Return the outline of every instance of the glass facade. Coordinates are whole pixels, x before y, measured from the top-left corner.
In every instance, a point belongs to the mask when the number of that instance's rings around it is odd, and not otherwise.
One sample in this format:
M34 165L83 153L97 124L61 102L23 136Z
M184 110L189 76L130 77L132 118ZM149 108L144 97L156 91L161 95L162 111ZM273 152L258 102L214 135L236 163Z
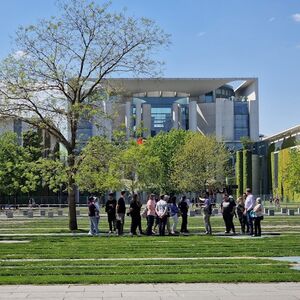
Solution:
M81 118L78 125L77 138L78 150L80 150L85 146L88 141L93 135L93 127L92 122L89 121L85 119Z
M235 101L234 104L234 138L237 142L238 141L243 137L249 137L249 117L248 104L247 102Z
M154 136L161 131L170 131L174 126L173 115L177 113L178 123L178 127L183 129L188 130L188 98L174 97L137 97L133 98L132 111L133 120L132 124L134 128L137 126L136 122L137 116L137 103L141 103L141 119L145 124L148 117L151 124L151 130L150 135ZM150 115L146 115L146 105L150 105ZM174 111L173 105L178 104L178 111Z

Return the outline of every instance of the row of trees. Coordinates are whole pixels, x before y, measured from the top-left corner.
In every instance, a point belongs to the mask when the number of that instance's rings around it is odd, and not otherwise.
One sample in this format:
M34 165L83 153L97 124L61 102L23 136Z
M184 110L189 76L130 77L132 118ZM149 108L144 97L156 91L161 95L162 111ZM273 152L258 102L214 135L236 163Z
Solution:
M72 168L75 183L82 192L97 193L105 193L106 191L126 189L132 192L144 191L162 193L198 192L208 187L219 187L223 185L225 177L229 174L230 169L228 164L229 156L224 144L217 142L214 137L206 137L200 134L182 130L173 130L167 134L163 132L154 137L147 140L140 144L133 140L120 143L118 139L111 141L102 136L94 136L83 149L76 159ZM0 136L0 193L7 194L23 193L34 191L42 185L46 185L54 192L68 187L68 175L71 170L69 165L62 160L58 154L53 153L47 157L42 157L44 151L36 133L29 132L24 135L24 147L18 145L17 137L12 133L6 133ZM27 136L31 136L31 143L26 142Z

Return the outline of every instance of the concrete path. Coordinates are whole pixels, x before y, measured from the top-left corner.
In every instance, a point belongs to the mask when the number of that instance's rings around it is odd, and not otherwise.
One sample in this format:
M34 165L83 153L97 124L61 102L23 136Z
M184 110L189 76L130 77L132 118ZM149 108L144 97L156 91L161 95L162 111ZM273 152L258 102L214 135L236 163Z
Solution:
M82 299L87 300L91 299L112 300L116 299L125 300L146 300L150 299L157 300L167 299L176 300L182 299L195 300L203 299L208 300L237 300L241 299L250 300L300 300L300 283L283 283L261 284L248 284L244 283L238 284L215 284L211 283L187 284L180 283L178 284L131 284L109 285L62 285L40 286L21 285L17 286L0 286L0 299L39 299L48 300L52 299L61 300Z

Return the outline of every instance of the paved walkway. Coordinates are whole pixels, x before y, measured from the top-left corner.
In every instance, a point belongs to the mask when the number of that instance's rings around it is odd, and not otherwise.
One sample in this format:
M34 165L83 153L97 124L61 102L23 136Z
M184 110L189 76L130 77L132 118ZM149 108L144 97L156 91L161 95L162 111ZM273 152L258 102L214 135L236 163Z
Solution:
M90 285L86 286L80 285L63 285L41 286L32 286L28 285L22 286L0 286L0 299L39 299L48 300L52 299L59 300L71 300L82 299L87 300L91 299L112 300L116 299L125 300L149 300L158 300L166 299L177 300L181 299L196 300L202 299L209 300L237 300L241 299L250 300L300 300L300 283L283 283L261 284L248 284L244 283L238 284L215 284L211 283L187 284L180 283L178 284L136 284L104 285Z

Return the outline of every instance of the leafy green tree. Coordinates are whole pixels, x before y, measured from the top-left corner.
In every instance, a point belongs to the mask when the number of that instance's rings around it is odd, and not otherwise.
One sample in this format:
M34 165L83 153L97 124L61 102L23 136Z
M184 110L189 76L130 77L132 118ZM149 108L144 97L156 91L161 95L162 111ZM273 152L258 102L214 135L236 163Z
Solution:
M293 191L295 193L300 193L300 180L299 182L300 174L300 151L298 147L290 150L290 157L285 170L285 180Z
M28 192L33 191L37 188L38 178L39 178L36 173L32 171L32 158L31 153L24 148L18 144L18 139L16 134L9 132L0 135L0 193L6 195L14 195L21 192Z
M226 175L228 171L229 153L224 144L217 141L215 137L205 136L199 133L192 133L178 149L173 158L172 162L174 166L171 178L174 185L178 187L178 190L182 192L190 191L196 193L209 187L217 187L224 184Z
M69 211L69 229L77 230L76 207L75 195L77 190L75 179L76 175L76 162L78 155L78 128L81 119L92 121L105 117L99 104L99 100L103 100L103 94L114 94L106 79L118 74L144 75L151 76L158 75L161 63L155 58L156 50L169 44L169 36L152 21L145 18L128 17L125 12L117 13L110 11L110 3L100 6L94 2L87 0L59 0L61 16L40 20L37 24L19 28L16 35L14 48L18 50L7 57L3 62L0 68L0 95L2 99L0 103L0 113L1 117L18 118L38 128L46 130L58 140L67 150L68 176L67 184Z
M132 141L128 148L123 150L116 159L114 159L111 165L111 173L114 178L119 179L121 187L131 191L132 193L140 191L159 191L159 175L162 170L162 165L160 161L159 157L154 156L149 154L148 150L147 145L142 144L142 145L137 144L136 141Z
M104 137L92 137L89 141L85 148L83 150L79 158L80 162L78 166L78 171L76 172L75 179L81 191L96 192L101 193L111 189L117 189L120 185L118 178L111 175L110 170L110 165L111 161L115 158L119 151L119 148L114 144Z
M29 153L30 154L33 161L37 160L42 157L43 151L43 142L42 138L41 133L36 131L30 130L29 130L23 133L23 146Z
M175 165L174 156L181 147L185 142L186 138L192 133L184 130L175 130L175 129L168 132L161 132L157 135L155 137L151 138L146 141L147 153L148 157L158 157L160 161L161 165L161 170L154 170L155 174L158 178L159 182L159 186L160 192L165 193L171 193L177 191L177 184L175 184L171 178Z

